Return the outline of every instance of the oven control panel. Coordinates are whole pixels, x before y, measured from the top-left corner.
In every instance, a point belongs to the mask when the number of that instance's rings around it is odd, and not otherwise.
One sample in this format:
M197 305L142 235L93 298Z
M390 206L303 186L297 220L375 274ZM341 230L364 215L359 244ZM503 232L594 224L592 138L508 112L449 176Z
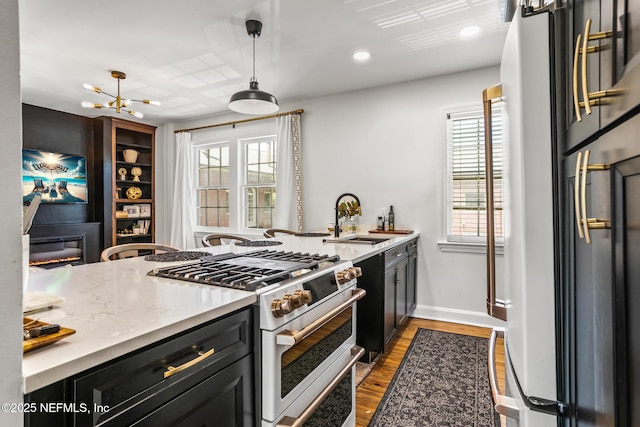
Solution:
M298 276L284 283L279 287L261 294L260 298L262 307L272 320L265 319L269 324L273 321L281 322L303 313L324 299L353 285L355 280L363 275L361 269L352 265L350 261L343 261L328 268L313 270Z

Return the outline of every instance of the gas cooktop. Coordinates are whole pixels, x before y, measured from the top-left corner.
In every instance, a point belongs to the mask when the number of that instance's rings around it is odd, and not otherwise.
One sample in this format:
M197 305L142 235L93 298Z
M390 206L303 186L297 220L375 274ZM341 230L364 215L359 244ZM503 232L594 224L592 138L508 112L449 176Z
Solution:
M334 263L340 260L339 256L333 256L295 252L261 250L240 254L228 253L203 257L196 262L152 270L147 275L188 281L204 284L220 286L250 291L255 291L259 289Z

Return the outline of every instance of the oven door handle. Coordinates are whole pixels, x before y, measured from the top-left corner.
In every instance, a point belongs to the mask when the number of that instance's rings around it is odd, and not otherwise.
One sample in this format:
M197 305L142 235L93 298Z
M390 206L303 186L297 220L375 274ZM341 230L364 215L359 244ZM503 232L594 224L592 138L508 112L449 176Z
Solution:
M300 342L341 313L343 311L354 303L362 298L366 295L366 290L359 288L352 290L352 295L349 299L333 309L321 317L300 330L285 330L277 334L276 343L279 345L293 346Z
M349 362L328 385L297 418L285 416L277 422L276 427L301 427L323 402L343 379L343 378L350 373L352 368L365 352L364 348L355 345L351 350L352 357Z

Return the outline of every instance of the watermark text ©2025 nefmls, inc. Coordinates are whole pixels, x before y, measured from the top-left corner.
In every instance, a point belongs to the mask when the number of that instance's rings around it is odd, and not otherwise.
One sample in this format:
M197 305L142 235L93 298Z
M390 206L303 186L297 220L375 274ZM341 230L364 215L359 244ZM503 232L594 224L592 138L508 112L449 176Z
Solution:
M9 413L86 413L104 413L109 410L109 406L95 404L91 405L83 402L77 403L71 402L42 402L38 403L32 402L27 402L25 403L4 403L0 404L0 412Z

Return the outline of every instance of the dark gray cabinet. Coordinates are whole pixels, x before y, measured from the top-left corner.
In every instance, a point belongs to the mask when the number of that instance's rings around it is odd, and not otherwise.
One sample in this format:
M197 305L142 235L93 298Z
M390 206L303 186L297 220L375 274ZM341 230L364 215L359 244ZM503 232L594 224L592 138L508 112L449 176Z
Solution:
M404 243L355 264L362 269L363 276L358 279L358 286L367 290L367 295L358 303L357 318L357 343L366 350L364 360L369 361L373 360L377 354L384 352L387 346L396 333L398 327L405 323L409 315L416 305L416 289L417 237L408 243Z
M640 303L640 272L638 261L640 257L640 145L637 141L640 130L640 116L636 115L605 133L597 139L564 159L564 229L562 246L565 250L562 296L568 309L560 314L568 333L563 338L563 344L571 356L559 362L564 364L566 401L576 402L567 418L567 425L575 426L600 425L601 420L608 420L607 425L625 426L640 424L640 319L637 308Z
M601 51L594 49L584 56L582 52L583 46L589 45L593 47L595 42L585 42L584 34L589 20L589 33L600 32L600 26L599 12L600 8L600 0L570 0L567 4L565 27L566 34L561 35L567 38L564 52L565 56L559 64L567 64L568 68L564 72L562 79L567 88L567 101L563 104L567 106L567 146L572 147L584 141L600 129L600 109L595 105L589 105L588 110L584 103L584 91L590 93L600 90L600 57Z
M554 18L554 42L557 94L555 105L558 128L557 158L561 177L559 188L560 248L562 248L561 285L558 295L562 302L558 317L564 325L558 343L568 357L558 358L563 374L560 383L564 401L573 403L568 409L563 426L613 425L617 426L640 425L640 318L637 307L640 303L639 281L640 235L637 230L640 223L640 143L640 26L636 18L640 13L640 2L616 0L569 0L560 2ZM592 114L586 114L587 104L591 107Z
M391 274L392 281L385 283L385 286L394 287L395 297L394 295L395 305L394 325L395 329L405 323L408 316L407 303L407 291L408 255L406 250L402 257L387 267L386 271L387 273L386 277L389 278L388 274ZM387 337L387 343L391 338L393 337Z
M607 127L628 115L640 104L640 69L637 65L640 61L640 28L636 18L640 12L640 2L635 1L593 0L570 0L562 4L557 14L556 49L557 79L559 86L565 87L566 100L559 99L558 112L563 115L566 132L565 150L569 150L581 144L590 142L607 131Z
M38 404L49 401L70 403L83 410L61 414L36 413L25 416L25 426L57 425L62 426L120 426L124 425L159 426L195 425L208 426L250 426L254 424L253 329L252 311L248 308L140 350L27 395L24 401Z

